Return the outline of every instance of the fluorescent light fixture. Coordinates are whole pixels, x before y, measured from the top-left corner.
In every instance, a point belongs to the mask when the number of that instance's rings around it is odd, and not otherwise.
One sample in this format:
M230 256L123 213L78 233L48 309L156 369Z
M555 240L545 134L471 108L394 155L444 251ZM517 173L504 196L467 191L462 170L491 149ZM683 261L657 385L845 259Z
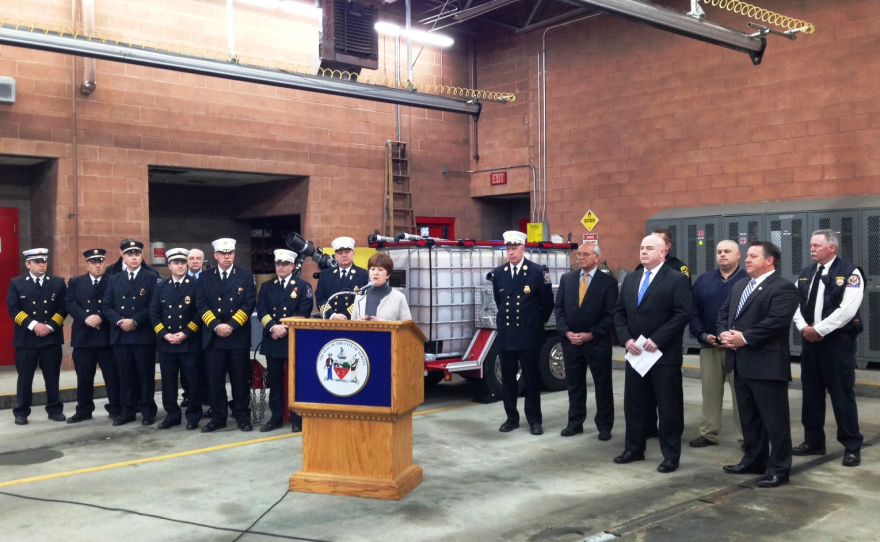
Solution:
M269 9L279 9L288 13L308 18L320 19L322 15L321 9L305 3L287 0L234 0L245 4L252 5Z
M453 38L443 35L412 29L408 31L400 26L391 23L383 22L378 22L374 25L377 33L405 38L409 37L412 41L440 47L451 47L454 43Z

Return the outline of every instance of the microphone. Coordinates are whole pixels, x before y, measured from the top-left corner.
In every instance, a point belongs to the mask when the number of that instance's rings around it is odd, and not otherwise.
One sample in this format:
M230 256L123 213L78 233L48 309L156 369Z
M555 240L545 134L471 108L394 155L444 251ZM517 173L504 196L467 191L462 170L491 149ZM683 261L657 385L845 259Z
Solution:
M369 283L363 287L359 289L356 295L363 295L369 290L375 287L372 283Z

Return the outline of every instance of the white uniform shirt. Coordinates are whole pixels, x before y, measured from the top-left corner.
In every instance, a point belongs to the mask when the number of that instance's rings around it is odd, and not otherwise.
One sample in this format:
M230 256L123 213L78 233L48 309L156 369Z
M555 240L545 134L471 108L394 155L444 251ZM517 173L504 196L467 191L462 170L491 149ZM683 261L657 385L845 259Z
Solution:
M855 315L861 304L864 292L864 280L859 270L855 269L851 275L844 278L846 285L840 306L826 318L822 320L822 313L824 306L824 295L825 285L821 280L818 287L815 309L813 327L819 335L824 336L849 323ZM802 331L807 325L799 306L794 316L794 322L798 330ZM824 266L822 276L827 276L830 268L835 260L836 256ZM858 276L858 284L854 285L850 283L850 276ZM813 288L811 279L808 291Z

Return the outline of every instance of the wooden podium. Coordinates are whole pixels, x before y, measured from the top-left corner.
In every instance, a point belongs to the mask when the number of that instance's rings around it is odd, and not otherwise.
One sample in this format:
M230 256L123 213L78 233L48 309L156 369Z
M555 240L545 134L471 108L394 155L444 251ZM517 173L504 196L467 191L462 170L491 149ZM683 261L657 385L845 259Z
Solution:
M395 322L348 321L289 318L281 321L289 326L289 403L294 411L303 417L302 470L290 476L289 487L294 491L399 500L422 481L422 469L412 462L412 411L424 401L424 344L427 339L413 321Z

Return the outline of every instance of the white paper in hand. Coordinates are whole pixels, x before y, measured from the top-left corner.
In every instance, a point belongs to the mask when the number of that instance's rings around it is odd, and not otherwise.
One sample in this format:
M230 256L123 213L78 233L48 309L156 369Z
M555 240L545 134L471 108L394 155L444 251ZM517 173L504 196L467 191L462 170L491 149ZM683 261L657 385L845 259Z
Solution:
M644 336L640 336L635 343L642 351L641 355L635 356L628 352L626 353L625 358L636 371L643 377L653 366L662 355L662 353L659 349L653 352L649 352L644 349L644 345L647 340Z

